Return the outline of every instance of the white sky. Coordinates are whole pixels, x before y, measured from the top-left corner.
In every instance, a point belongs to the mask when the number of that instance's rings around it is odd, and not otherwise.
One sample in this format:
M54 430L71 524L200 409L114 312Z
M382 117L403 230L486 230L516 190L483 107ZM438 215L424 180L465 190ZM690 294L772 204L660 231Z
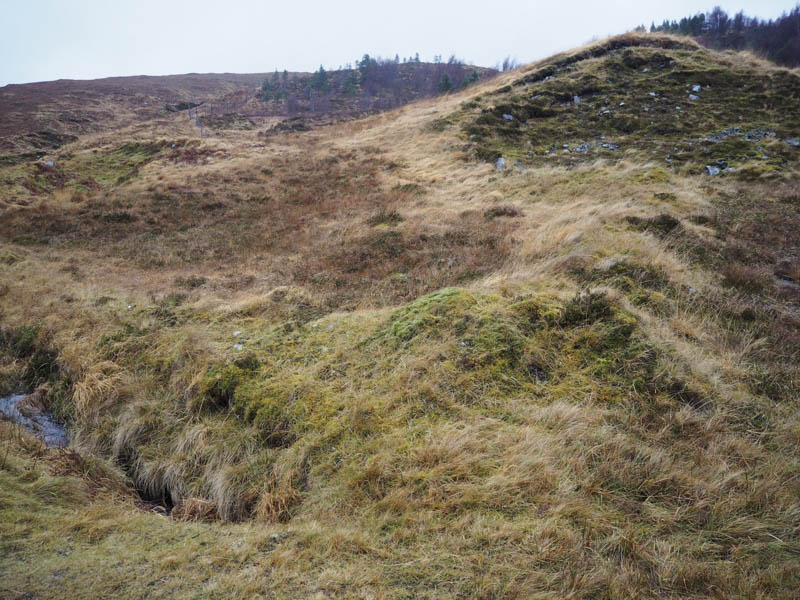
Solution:
M797 0L686 1L618 0L557 2L546 0L492 2L488 0L396 0L389 2L354 0L327 1L205 0L0 0L0 85L65 78L80 79L139 74L156 75L196 72L265 72L280 69L312 71L322 64L331 69L360 58L365 52L377 57L412 56L418 51L423 60L432 60L434 54L455 55L477 65L492 66L509 54L524 63L579 45L595 37L624 32L639 24L678 19L721 5L730 15L741 9L751 16L774 18L791 9Z

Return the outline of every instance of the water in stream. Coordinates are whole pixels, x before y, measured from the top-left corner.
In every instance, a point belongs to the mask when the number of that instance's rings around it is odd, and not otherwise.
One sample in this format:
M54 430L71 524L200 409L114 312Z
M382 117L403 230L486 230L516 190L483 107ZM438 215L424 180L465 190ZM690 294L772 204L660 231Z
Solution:
M44 441L48 446L61 447L67 446L68 442L67 432L63 425L57 424L49 414L23 408L21 411L18 405L21 400L27 396L24 394L17 394L0 398L0 418L9 420L22 426Z

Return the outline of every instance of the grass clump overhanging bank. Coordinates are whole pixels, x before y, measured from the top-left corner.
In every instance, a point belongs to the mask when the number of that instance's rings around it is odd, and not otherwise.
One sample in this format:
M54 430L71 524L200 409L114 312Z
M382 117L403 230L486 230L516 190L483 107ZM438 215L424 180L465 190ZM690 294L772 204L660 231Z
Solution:
M461 419L465 409L495 418L512 418L505 403L529 395L546 398L583 387L611 404L624 401L629 377L634 389L649 397L654 392L658 353L637 331L636 320L599 293L580 294L566 304L551 296L506 298L451 288L421 298L398 310L298 323L250 319L242 345L224 352L229 357L206 365L191 355L198 350L178 345L198 323L189 313L181 323L142 329L129 327L101 339L94 373L79 384L81 417L75 424L80 440L124 463L138 487L153 497L170 497L175 504L190 500L209 502L221 519L236 520L256 515L286 519L305 494L310 468L321 469L333 459L325 449L341 445L354 448L404 425L418 427ZM288 468L297 472L282 480Z

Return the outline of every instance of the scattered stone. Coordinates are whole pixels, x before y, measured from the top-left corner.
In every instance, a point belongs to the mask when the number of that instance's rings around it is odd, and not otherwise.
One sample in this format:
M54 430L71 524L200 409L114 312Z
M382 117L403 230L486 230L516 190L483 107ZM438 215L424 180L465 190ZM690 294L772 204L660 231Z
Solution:
M623 101L621 102L620 102L619 106L624 106L625 104L625 102Z
M708 175L710 176L714 176L718 175L721 171L718 167L712 165L708 165L705 167Z
M759 128L749 131L744 134L744 140L747 141L759 142L767 138L773 138L777 136L776 132L767 130L763 128Z
M581 99L580 96L576 95L573 98L573 102L575 105L579 105L581 103Z
M239 343L236 344L232 347L237 350L242 350L243 346L243 344Z
M522 171L526 171L526 169L522 163L518 160L515 160L513 164L514 168L515 168Z
M513 121L514 118L513 115L507 113L502 115L505 120L509 121Z
M645 67L642 71L642 73L647 73L651 70L649 68Z
M690 94L689 96L689 100L694 101L696 101L700 99L699 96L698 96L694 94Z
M235 337L239 337L237 336L241 335L242 331L237 331L239 330L235 331L234 330L233 335Z
M696 84L691 87L693 92L698 93L700 92L702 88L700 85Z
M495 164L495 168L499 170L501 170L505 168L506 164L506 160L505 158L501 156L496 162Z
M723 130L715 134L708 135L705 139L707 141L714 142L718 142L730 136L739 134L742 130L739 128L732 128Z
M800 285L792 281L786 279L778 278L778 285L781 287L794 290L800 291Z
M612 270L620 264L624 262L624 259L620 257L611 257L601 261L597 263L595 268L599 271L603 271L606 272Z
M653 97L658 97L659 94L657 92L653 91L649 92L649 95Z
M786 143L794 147L800 147L800 139L795 138L791 138L786 140Z
M44 166L46 166L52 168L57 166L57 162L52 160L48 160L43 162Z

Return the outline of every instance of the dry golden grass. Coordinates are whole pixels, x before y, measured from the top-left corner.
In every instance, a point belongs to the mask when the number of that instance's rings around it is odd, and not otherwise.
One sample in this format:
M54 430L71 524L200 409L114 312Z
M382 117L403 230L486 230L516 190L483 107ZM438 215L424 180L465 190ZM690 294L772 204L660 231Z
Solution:
M792 598L797 586L798 478L798 297L773 275L792 277L799 219L794 165L775 183L685 175L636 158L505 171L463 159L464 139L455 120L461 105L542 67L536 64L464 92L301 134L263 136L247 131L196 140L188 127L138 126L75 143L61 169L130 169L115 151L127 143L168 142L127 180L82 191L78 200L65 187L30 195L25 206L4 203L0 231L1 366L8 382L48 381L52 406L70 419L76 447L118 463L144 498L174 505L171 519L141 511L129 500L87 499L80 468L45 473L34 442L13 428L2 428L0 518L3 537L0 588L51 597L160 594L166 597ZM39 373L29 367L48 358L59 370ZM69 563L59 554L66 543L75 550ZM36 563L42 576L32 581L26 571ZM752 58L752 69L772 70Z

